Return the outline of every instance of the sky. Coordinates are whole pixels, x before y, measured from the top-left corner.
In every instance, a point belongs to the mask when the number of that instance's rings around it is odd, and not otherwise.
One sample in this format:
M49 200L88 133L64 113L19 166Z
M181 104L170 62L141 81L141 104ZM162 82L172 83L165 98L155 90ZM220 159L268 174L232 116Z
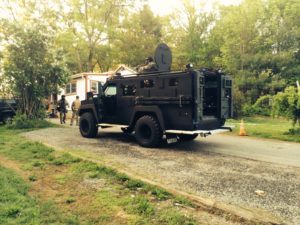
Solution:
M168 14L175 10L173 9L180 8L181 6L181 4L182 0L147 0L147 1L151 8L153 12L157 15L163 16ZM212 8L214 4L219 3L225 5L236 5L240 3L242 1L240 0L189 0L195 2L195 5L199 4L200 6L200 2L207 4L207 6L208 10Z
M142 2L148 3L152 10L154 14L161 16L164 16L171 13L172 11L173 13L175 9L180 9L182 5L182 0L143 0ZM239 4L242 0L189 0L187 1L194 2L196 6L199 5L200 7L200 2L205 4L207 6L204 10L208 11L212 9L214 5L218 4L217 3L225 5L230 5L234 4L235 5ZM8 12L6 7L4 7L4 8L0 6L0 18L5 17L9 14L11 13L9 12ZM7 2L9 1L4 1L4 6ZM16 8L13 9L16 10Z

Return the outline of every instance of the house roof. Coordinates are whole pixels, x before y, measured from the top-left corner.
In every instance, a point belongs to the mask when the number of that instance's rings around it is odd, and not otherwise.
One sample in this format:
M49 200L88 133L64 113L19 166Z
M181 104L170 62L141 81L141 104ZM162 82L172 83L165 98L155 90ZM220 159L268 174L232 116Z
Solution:
M137 74L137 71L136 71L132 68L129 67L124 64L120 64L114 71L109 71L101 73L87 72L80 73L72 75L71 74L71 79L75 79L82 78L88 76L111 76L115 75L119 72L126 70L127 71L133 75L133 74Z
M84 77L92 75L90 76L108 76L112 75L113 72L109 71L109 72L102 73L98 73L88 72L80 73L72 75L71 74L71 79L75 79Z
M122 71L126 70L133 74L137 74L137 71L132 68L127 66L124 64L120 64L117 68L113 73L113 75L114 75L119 72Z

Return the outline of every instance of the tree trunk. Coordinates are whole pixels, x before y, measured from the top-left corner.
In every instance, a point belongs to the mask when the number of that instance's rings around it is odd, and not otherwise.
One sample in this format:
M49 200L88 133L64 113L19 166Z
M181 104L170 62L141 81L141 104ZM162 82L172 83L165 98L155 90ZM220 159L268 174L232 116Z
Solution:
M94 50L91 46L89 50L88 63L88 72L93 72L93 62Z
M76 52L77 62L79 72L82 73L83 72L82 63L78 49L76 47L76 51L75 49Z

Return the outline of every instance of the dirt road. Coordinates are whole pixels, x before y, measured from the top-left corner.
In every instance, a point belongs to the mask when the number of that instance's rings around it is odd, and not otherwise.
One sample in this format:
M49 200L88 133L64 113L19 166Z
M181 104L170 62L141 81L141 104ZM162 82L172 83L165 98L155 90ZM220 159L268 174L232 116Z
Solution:
M296 143L280 141L274 140L260 139L248 137L227 136L221 135L216 135L207 139L197 138L198 143L194 148L200 147L204 147L206 151L241 157L251 159L293 166L300 167L300 143ZM201 144L198 142L202 142Z
M263 159L264 161L250 159L249 152L259 152L259 147L269 149L271 155L273 146L277 152L284 151L286 143L271 145L268 141L256 139L247 141L224 135L217 135L187 143L181 143L154 149L146 149L137 145L133 136L123 134L115 129L106 129L105 132L100 132L99 137L95 139L86 139L81 137L77 128L64 127L66 128L52 128L29 132L24 135L31 139L40 141L58 148L93 153L95 158L102 160L106 163L162 184L168 187L203 197L220 201L242 207L263 209L283 218L287 223L300 224L300 168L286 165L284 160L278 162L283 164L271 163L274 159L266 159L259 155L257 159ZM286 148L295 150L295 155L290 157L289 165L298 165L300 159L297 153L298 144L293 145ZM244 152L245 148L248 155L239 154L239 157L227 155L239 150Z

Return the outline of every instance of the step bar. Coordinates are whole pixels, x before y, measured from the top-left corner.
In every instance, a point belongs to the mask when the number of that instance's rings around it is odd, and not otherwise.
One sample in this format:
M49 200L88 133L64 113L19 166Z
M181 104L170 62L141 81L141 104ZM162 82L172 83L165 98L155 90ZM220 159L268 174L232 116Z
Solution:
M234 127L235 126L223 126L218 129L210 130L196 130L192 131L182 130L165 130L165 133L168 134L187 134L189 135L198 134L202 137L205 137L209 135L221 133L227 132L231 132Z
M111 127L126 128L128 128L128 125L115 124L105 123L101 123L96 125L99 127L104 127L102 128Z
M205 137L209 135L221 133L227 132L231 132L234 127L235 126L223 126L218 129L210 130L195 130L191 131L183 130L165 130L164 134L190 134L188 135L198 134L202 137ZM106 127L112 127L125 128L125 129L129 127L126 125L117 124L101 123L102 124L97 124L97 126L105 128Z

